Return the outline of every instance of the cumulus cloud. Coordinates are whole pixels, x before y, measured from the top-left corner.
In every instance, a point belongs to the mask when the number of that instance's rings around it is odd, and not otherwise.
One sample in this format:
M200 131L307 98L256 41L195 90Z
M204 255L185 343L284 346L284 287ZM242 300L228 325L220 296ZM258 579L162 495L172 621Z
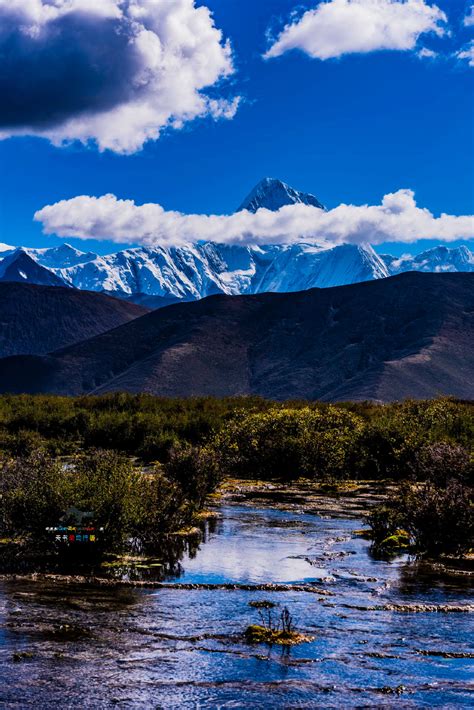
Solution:
M397 50L401 51L414 50L421 35L428 33L434 33L439 36L445 34L446 15L435 5L431 5L423 0L331 0L319 3L314 9L309 10L286 25L264 56L268 59L279 56L292 49L299 49L313 58L325 60L351 53L366 53L379 50Z
M466 61L470 67L474 67L474 40L471 40L471 42L455 54L457 58L462 61Z
M209 115L218 118L232 118L238 106L238 98L229 99L209 97L205 91L233 72L231 47L215 24L208 8L196 6L193 0L0 0L0 139L18 135L35 135L48 138L55 144L78 140L84 142L95 141L100 150L108 149L121 153L136 152L147 140L156 140L164 128L181 126L194 118Z
M449 241L474 237L474 218L470 216L455 216L444 214L436 218L429 210L418 207L412 190L403 189L384 196L381 204L356 206L343 204L327 212L312 206L297 204L285 206L276 212L261 208L255 214L245 210L229 215L211 215L189 214L166 210L159 204L136 205L133 200L122 200L111 194L100 197L80 196L44 207L35 214L35 219L43 224L43 233L85 239L109 239L119 243L136 243L149 246L165 246L189 244L204 241L232 244L279 244L301 242L312 242L323 245L333 245L345 243L359 244L364 243L379 244L387 241L410 242L421 239L434 239Z

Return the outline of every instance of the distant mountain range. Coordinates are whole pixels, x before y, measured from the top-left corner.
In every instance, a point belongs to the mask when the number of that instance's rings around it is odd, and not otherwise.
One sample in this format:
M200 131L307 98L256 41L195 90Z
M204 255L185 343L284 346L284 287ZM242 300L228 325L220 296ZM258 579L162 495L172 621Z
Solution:
M340 287L295 292L234 296L220 295L156 310L99 335L42 356L26 355L0 359L0 391L67 394L100 393L113 391L146 392L167 396L213 395L217 396L255 394L279 400L301 398L331 401L371 399L382 401L447 394L463 398L474 398L474 274L448 274L406 273L394 277ZM10 303L18 305L15 315L19 324L34 322L36 313L48 311L51 295L61 289L39 289L36 302L11 292ZM91 299L94 295L63 289L54 307L64 316L61 298ZM50 336L47 326L36 323L33 337L38 338L37 353ZM81 323L88 317L82 312L77 317ZM20 288L15 284L5 284L5 289Z
M377 254L371 246L344 245L328 248L305 243L263 246L232 246L214 243L204 243L182 247L138 247L103 256L78 250L67 244L45 249L19 248L0 245L0 281L13 281L46 285L73 287L77 289L104 292L154 308L178 301L196 300L214 294L240 295L267 292L293 292L315 287L323 288L374 280L409 271L442 272L474 272L474 254L466 247L450 248L439 246L414 256L395 257ZM315 196L297 191L279 180L265 178L253 190L239 208L255 211L262 207L273 210L288 204L302 203L325 209Z

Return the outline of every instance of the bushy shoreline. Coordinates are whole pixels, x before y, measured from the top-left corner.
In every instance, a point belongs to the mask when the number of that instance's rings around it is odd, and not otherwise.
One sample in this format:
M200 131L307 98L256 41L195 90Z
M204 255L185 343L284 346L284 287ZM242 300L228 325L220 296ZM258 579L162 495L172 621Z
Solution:
M55 523L70 507L93 512L96 522L103 528L109 549L131 539L147 545L170 532L189 527L209 496L225 478L269 480L276 478L287 483L303 478L331 489L351 480L392 480L399 486L386 503L374 510L370 519L376 546L409 549L428 554L465 554L473 545L474 404L446 398L381 405L366 403L330 404L301 402L276 403L256 398L170 400L141 395L116 394L97 397L70 398L21 395L0 397L0 538L17 535L41 541L47 526Z

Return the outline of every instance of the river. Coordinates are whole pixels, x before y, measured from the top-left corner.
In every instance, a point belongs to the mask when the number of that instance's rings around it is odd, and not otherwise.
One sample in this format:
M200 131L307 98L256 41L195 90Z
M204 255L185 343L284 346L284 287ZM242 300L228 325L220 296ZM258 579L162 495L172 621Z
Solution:
M217 505L218 518L197 551L187 552L166 580L183 586L155 589L97 586L54 581L0 580L0 708L236 708L473 707L473 637L472 576L400 557L387 560L372 558L368 542L353 532L364 525L357 517L315 515L296 505L277 508L246 500ZM265 600L275 602L275 614L287 606L299 629L314 640L290 648L246 645L243 632L248 625L259 622L259 612L248 603ZM282 585L282 591L218 588L226 583L254 587L273 583Z

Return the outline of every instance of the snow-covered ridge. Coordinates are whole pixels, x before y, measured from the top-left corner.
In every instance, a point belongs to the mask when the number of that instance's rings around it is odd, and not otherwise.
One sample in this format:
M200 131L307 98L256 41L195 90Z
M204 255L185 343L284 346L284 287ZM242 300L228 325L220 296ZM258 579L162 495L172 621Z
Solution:
M232 246L210 243L200 245L166 248L135 248L104 256L81 252L67 245L50 249L16 249L4 259L10 266L26 254L31 260L22 259L21 272L25 281L46 283L45 276L50 271L66 285L85 290L114 292L125 297L132 297L139 294L177 299L196 299L219 293L232 295L258 293L266 291L287 292L302 290L314 287L328 287L381 278L410 270L439 272L474 271L474 254L466 247L452 248L436 247L415 256L394 257L387 255L379 255L369 246L344 245L326 249L309 244L277 245L264 247ZM42 267L41 273L31 268L32 262ZM0 261L0 280L5 271Z
M267 291L288 292L317 287L329 287L388 277L404 271L474 271L474 254L467 247L451 248L439 246L414 256L395 257L388 255L378 255L371 246L343 245L331 248L304 243L285 245L253 246L225 245L211 242L180 247L138 247L103 256L90 252L83 252L67 244L42 249L18 248L0 244L0 280L12 280L11 273L15 278L34 283L61 284L85 290L112 292L119 296L133 299L144 296L192 300L219 293L232 295L258 293ZM278 209L284 204L305 203L325 209L314 195L299 192L278 180L265 177L247 197L240 209Z
M60 248L64 263L58 257L59 249L19 249L7 258L11 260L25 253L45 270L51 271L67 285L85 290L114 292L126 296L142 294L180 299L196 299L219 293L232 295L276 291L285 292L302 290L316 286L326 287L385 277L389 275L384 263L371 247L344 245L329 250L307 244L260 247L236 246L206 243L185 247L128 249L109 255L82 254L68 245Z

